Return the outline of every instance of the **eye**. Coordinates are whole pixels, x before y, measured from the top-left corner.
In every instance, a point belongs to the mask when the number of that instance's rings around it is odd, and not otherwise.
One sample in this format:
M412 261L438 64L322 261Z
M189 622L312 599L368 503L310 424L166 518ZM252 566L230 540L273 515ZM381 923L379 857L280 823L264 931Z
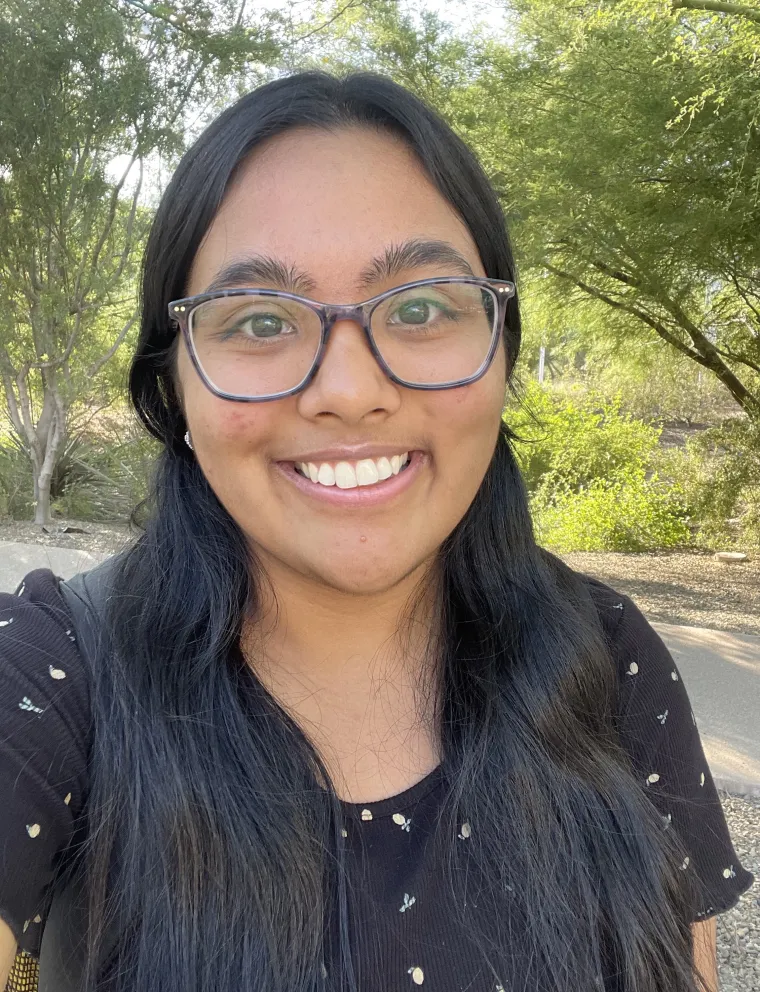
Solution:
M228 331L233 332L242 332L259 339L286 335L294 332L293 325L277 314L266 312L254 312L237 321Z
M395 325L404 324L418 326L433 322L442 316L449 318L455 316L454 311L446 307L442 302L421 297L415 297L403 301L388 315L388 323Z

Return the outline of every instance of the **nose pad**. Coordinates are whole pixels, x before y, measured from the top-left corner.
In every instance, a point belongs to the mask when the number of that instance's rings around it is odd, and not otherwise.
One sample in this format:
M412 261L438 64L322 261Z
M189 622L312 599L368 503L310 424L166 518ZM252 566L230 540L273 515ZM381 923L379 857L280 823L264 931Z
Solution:
M339 320L350 320L359 324L363 327L365 323L364 311L361 306L352 307L350 306L336 306L327 308L325 318L328 329L331 329L332 325Z
M368 331L368 322L361 307L347 307L332 307L325 314L326 338L325 347L319 361L315 374L322 365L331 341L334 327L337 323L348 322L357 325L361 331L366 346L384 377L386 372L379 361L372 341Z

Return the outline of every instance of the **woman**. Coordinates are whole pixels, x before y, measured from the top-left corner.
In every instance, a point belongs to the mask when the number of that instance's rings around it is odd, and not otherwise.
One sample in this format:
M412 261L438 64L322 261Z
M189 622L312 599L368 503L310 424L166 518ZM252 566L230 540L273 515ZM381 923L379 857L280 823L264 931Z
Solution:
M3 736L0 766L5 803L0 911L15 947L38 954L55 869L84 850L94 933L87 988L174 991L426 990L696 991L692 929L732 906L754 878L738 864L679 673L662 642L629 598L568 568L537 545L502 409L521 341L512 256L497 199L470 151L428 107L382 76L305 73L262 86L222 114L184 157L157 211L145 259L142 331L129 382L136 411L164 446L145 535L119 559L102 624L104 642L93 667L79 653L70 615L50 571L31 572L15 597L3 597ZM110 956L96 945L113 916L121 939Z

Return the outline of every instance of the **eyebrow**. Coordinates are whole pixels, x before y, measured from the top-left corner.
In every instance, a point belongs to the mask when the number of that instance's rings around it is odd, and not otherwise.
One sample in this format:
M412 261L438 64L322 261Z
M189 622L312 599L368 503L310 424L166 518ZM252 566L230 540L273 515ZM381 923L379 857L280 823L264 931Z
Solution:
M365 289L383 280L391 278L403 271L430 265L441 265L448 269L448 274L474 275L473 269L464 255L450 243L438 240L412 239L399 244L388 246L381 255L374 258L360 273L358 283L361 289ZM220 290L266 283L296 294L304 295L315 292L316 282L310 275L296 266L272 256L256 254L235 259L218 272L204 292L212 293Z
M388 246L382 255L372 260L359 276L359 284L362 289L382 280L390 278L405 270L436 264L443 265L461 275L474 275L472 268L463 254L452 245L446 241L412 239L397 245Z
M252 255L234 260L219 271L206 289L205 293L211 293L226 289L255 285L259 283L269 283L293 293L304 295L315 290L316 284L307 273L272 256L260 255Z

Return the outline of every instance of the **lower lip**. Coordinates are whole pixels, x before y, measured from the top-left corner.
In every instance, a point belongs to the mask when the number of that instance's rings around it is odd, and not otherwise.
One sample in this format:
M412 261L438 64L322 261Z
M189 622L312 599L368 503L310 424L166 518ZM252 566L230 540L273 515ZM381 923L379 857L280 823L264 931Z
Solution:
M418 476L427 460L425 453L421 451L411 451L406 467L396 475L375 484L346 489L342 489L337 486L325 486L313 482L297 472L293 463L285 462L275 462L276 466L300 491L313 498L329 504L344 507L371 507L393 499L408 489Z

